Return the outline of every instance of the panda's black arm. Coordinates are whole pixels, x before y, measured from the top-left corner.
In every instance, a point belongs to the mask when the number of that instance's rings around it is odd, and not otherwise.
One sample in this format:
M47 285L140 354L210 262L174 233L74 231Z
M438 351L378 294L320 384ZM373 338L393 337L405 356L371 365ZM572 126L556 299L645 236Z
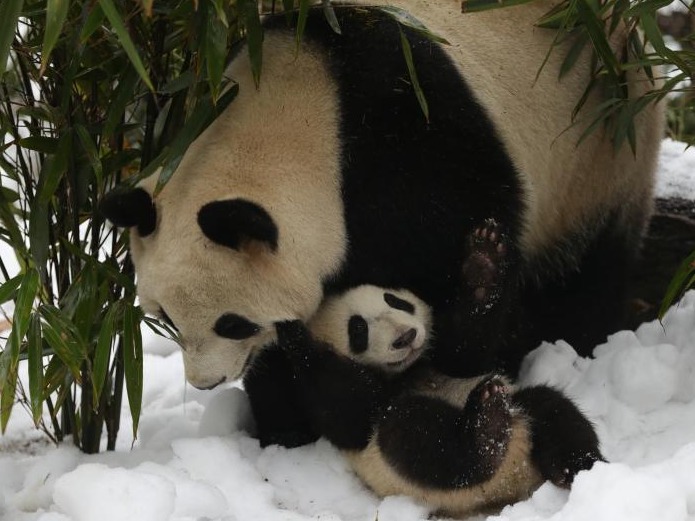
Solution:
M278 343L287 355L293 367L296 381L301 393L304 406L316 432L341 449L361 449L366 446L373 431L374 420L380 407L389 400L392 393L392 382L383 372L364 366L334 352L331 347L313 339L310 333L301 322L294 321L275 325L278 332Z
M383 455L399 474L420 486L441 489L458 489L483 483L493 477L505 455L510 432L511 416L505 403L495 410L484 411L480 407L480 401L469 398L464 408L456 407L440 398L415 394L400 396L385 410L378 426L377 443Z
M606 461L600 451L598 438L593 426L572 401L559 391L547 386L536 386L523 389L515 393L512 398L514 404L524 410L530 418L532 442L533 446L531 454L532 459L544 478L548 479L558 486L568 488L579 471L591 468L596 461Z

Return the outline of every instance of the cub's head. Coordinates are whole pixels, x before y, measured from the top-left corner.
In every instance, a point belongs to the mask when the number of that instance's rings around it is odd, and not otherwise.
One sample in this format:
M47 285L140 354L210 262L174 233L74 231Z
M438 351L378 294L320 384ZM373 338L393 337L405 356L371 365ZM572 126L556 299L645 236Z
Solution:
M406 369L419 359L428 346L431 323L430 307L410 292L405 290L392 290L370 285L363 285L336 296L327 298L309 323L309 327L316 338L330 344L338 352L360 363L381 368L389 372L399 372Z

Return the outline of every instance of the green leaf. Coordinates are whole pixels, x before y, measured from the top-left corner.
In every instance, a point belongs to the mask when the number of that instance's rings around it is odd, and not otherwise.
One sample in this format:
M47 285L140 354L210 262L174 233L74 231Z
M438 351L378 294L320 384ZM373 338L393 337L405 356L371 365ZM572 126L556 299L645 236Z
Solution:
M331 0L322 0L322 6L325 17L333 31L338 34L342 34L342 32L338 20L336 16L335 11L332 5Z
M189 69L183 72L177 77L172 80L160 88L160 92L166 94L173 94L182 90L186 89L190 87L195 83L196 79L195 75L193 71Z
M116 324L122 309L120 302L113 305L107 312L102 321L93 359L92 378L94 392L93 393L93 406L96 410L98 406L109 366L109 362L111 358L111 350L112 344L116 331Z
M74 326L70 321L58 308L48 305L42 305L39 310L44 319L43 327L42 328L44 337L55 353L68 368L77 381L81 381L81 376L80 371L82 363L86 357L86 347L78 335Z
M399 25L407 27L426 37L428 39L435 42L443 44L450 44L447 40L431 31L421 22L409 13L403 9L391 6L379 6L377 9L395 20Z
M227 37L227 28L219 18L208 12L206 19L205 37L204 44L205 61L208 74L208 79L213 99L217 98L225 66Z
M619 81L619 75L620 65L610 45L604 26L599 20L595 12L592 8L588 0L578 0L576 3L578 17L583 24L593 44L595 51L603 64L612 81L617 85Z
M48 257L49 245L49 226L48 203L37 199L34 203L30 213L29 226L30 252L35 264L42 267L46 265Z
M105 15L99 4L93 3L80 33L80 42L85 43L89 38L102 24Z
M13 278L6 281L1 284L0 289L0 304L2 304L13 298L13 297L23 278L23 275L18 275Z
M174 139L170 146L165 149L162 154L143 171L143 177L152 174L161 164L162 166L154 193L155 197L166 184L173 174L183 158L183 156L190 145L225 108L231 103L238 93L238 85L235 84L226 91L214 106L210 98L200 99L192 115L186 122L183 128Z
M30 270L22 276L22 280L17 295L12 323L12 329L4 349L0 355L0 392L2 392L4 387L11 377L12 372L16 373L19 357L20 347L29 326L29 320L34 301L38 292L39 286L39 274L34 270Z
M662 301L658 316L660 320L664 317L670 306L683 295L684 292L695 284L695 251L693 251L681 264L677 270L668 287Z
M102 185L102 180L103 172L101 160L95 143L86 128L82 125L76 124L74 128L77 134L97 180L98 185Z
M527 3L533 0L462 0L462 12L465 13L476 12L519 5Z
M257 88L259 87L262 64L262 54L263 32L256 0L241 0L240 4L243 18L243 24L246 30L246 38L248 51L255 84Z
M98 0L99 4L107 17L113 29L116 33L121 44L135 69L150 90L154 91L154 88L150 80L142 61L118 12L112 0Z
M10 367L3 380L3 385L0 391L0 432L4 434L14 405L17 379L18 374L17 367Z
M299 51L299 47L301 43L306 25L308 17L309 8L311 4L311 0L299 0L299 10L297 22L296 37L297 52Z
M48 64L50 55L54 47L57 42L67 16L69 4L69 0L47 0L46 17L46 24L44 30L44 36L43 45L41 51L41 65L39 74L43 75Z
M72 135L68 132L66 132L58 139L55 153L48 157L44 163L40 176L40 180L38 190L38 202L47 204L53 196L60 182L67 170L69 156L72 155Z
M124 364L125 380L127 392L133 423L133 438L136 440L142 402L143 378L143 357L141 333L139 325L142 315L141 309L130 306L126 306L123 314Z
M29 388L30 402L34 424L38 427L43 411L43 403L44 399L43 390L44 385L43 376L43 344L41 334L41 323L39 315L35 313L31 317L29 330L27 334Z
M575 40L567 53L560 68L559 74L559 78L561 78L571 70L589 41L585 31L576 36Z
M69 378L69 371L60 358L56 356L52 356L46 368L44 375L44 387L43 392L44 396L48 396L55 392L59 387L64 386L67 378Z
M399 31L401 40L401 44L404 56L411 81L416 97L425 117L426 121L429 122L429 111L427 102L419 83L413 61L412 52L409 42L405 34L399 25Z
M23 7L23 0L2 0L0 3L0 77L5 73L9 56L10 47L14 38L18 19Z
M138 72L133 68L127 68L119 77L118 84L111 97L111 102L108 108L103 132L102 139L107 140L113 136L115 130L124 118L127 106L133 102L133 94L138 78Z
M59 142L57 138L42 136L30 136L25 138L20 139L18 143L21 147L42 153L51 154L55 153L58 147Z

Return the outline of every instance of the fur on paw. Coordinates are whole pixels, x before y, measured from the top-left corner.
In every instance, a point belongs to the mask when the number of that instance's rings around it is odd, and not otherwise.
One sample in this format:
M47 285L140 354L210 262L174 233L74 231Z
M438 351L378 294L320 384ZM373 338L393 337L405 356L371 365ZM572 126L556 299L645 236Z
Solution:
M509 386L502 377L496 375L484 379L471 391L466 403L466 410L467 420L477 446L477 454L480 459L479 463L483 468L496 469L501 463L506 452L511 433L512 417L510 407Z
M473 231L469 237L469 253L463 264L463 273L465 282L471 289L474 302L482 309L492 306L499 300L502 281L506 271L507 263L507 251L506 238L501 226L493 219L486 219L484 223Z

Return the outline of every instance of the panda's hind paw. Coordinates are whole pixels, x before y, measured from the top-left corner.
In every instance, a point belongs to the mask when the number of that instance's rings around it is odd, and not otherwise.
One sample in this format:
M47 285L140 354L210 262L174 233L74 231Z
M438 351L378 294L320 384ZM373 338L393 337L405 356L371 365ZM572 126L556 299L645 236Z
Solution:
M463 264L463 274L466 284L471 288L473 300L480 309L484 309L495 304L500 295L500 287L507 268L507 256L508 248L506 242L506 237L501 226L493 219L486 219L482 225L474 230L469 237L469 252Z

